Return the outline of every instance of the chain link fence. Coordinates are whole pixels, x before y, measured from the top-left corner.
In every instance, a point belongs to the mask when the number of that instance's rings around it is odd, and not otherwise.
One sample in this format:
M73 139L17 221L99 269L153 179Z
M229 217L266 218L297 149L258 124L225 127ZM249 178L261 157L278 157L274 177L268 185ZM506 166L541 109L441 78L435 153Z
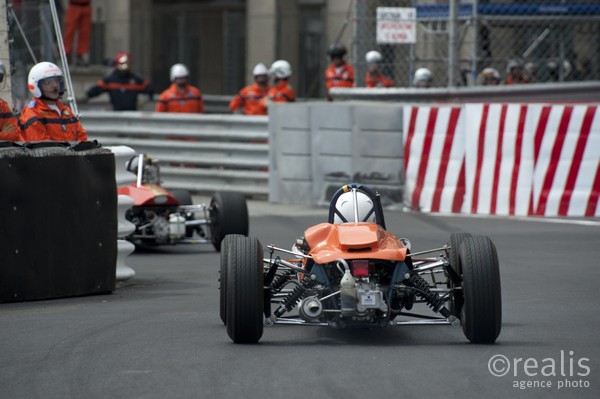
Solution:
M7 15L8 19L10 64L12 73L11 80L13 103L13 107L17 112L23 108L29 100L31 96L27 88L27 78L29 69L36 63L42 61L49 61L58 65L64 70L60 58L50 4L47 0L8 1ZM60 1L55 1L58 16L62 16L64 12Z
M474 85L479 84L478 75L486 66L498 70L501 82L507 77L509 65L519 64L523 69L521 73L528 82L600 80L600 2L596 0L533 0L455 1L456 7L450 7L450 0L353 0L350 5L345 33L351 32L351 40L345 43L349 49L348 60L355 67L357 87L364 87L367 68L365 53L375 49L383 55L382 72L393 79L395 87L410 87L415 71L423 66L433 73L433 87ZM277 44L282 57L289 59L297 66L298 92L307 97L322 96L323 71L328 66L325 54L328 43L325 38L326 22L324 14L326 2L298 2L296 9L286 0L278 2L283 23ZM8 1L8 15L14 110L20 110L30 97L25 84L29 67L41 60L52 61L61 66L48 0ZM416 44L388 44L376 43L378 7L392 7L413 8L416 12ZM228 51L223 57L232 70L223 75L226 83L221 89L228 93L235 91L243 79L243 34L230 28L243 26L243 8L229 14L225 37ZM298 14L299 36L294 43L285 33ZM98 50L102 48L102 41L92 40L92 59L99 63L103 56ZM197 41L184 41L182 35L173 40L184 49L195 46ZM59 16L65 15L61 1L56 1ZM151 78L159 82L159 75L164 79L164 69ZM157 58L165 52L157 51Z
M354 0L354 18L355 24L350 62L355 66L357 86L363 88L367 66L364 55L371 50L379 51L383 56L381 68L384 74L394 79L396 87L410 87L415 70L422 67L428 68L433 74L433 87L476 85L481 83L480 72L485 68L494 68L498 73L502 84L511 71L521 82L548 82L590 80L600 80L600 2L593 0L564 1L556 0L511 1L507 0L489 1L456 2L455 13L448 1L368 0ZM377 44L377 7L409 7L416 9L416 44Z

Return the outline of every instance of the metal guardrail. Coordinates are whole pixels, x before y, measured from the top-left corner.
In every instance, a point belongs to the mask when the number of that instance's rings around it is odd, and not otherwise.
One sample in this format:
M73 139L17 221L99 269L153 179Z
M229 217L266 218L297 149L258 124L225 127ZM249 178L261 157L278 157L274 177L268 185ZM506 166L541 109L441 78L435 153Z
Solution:
M268 169L269 165L268 126L268 116L170 114L138 111L134 112L86 111L81 114L81 119L90 139L96 139L105 146L115 146L124 145L132 148L138 153L147 153L161 163L161 176L167 188L186 189L193 192L210 194L216 191L238 191L250 196L263 197L268 195Z
M329 92L335 100L353 100L388 101L412 103L417 102L527 102L535 103L560 101L565 102L593 102L600 101L600 81L588 81L584 82L552 83L543 83L511 85L462 87L447 88L334 88Z

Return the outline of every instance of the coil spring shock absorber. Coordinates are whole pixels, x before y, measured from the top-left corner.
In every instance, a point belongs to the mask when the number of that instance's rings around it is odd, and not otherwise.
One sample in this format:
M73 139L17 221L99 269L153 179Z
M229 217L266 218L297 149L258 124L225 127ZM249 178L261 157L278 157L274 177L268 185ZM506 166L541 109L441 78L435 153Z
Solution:
M287 295L280 306L275 310L274 315L277 318L282 316L286 312L290 311L302 298L306 294L307 290L313 286L314 284L310 277L306 276L294 289L291 293Z
M405 284L416 289L418 294L424 299L429 307L435 312L439 311L444 302L443 300L430 290L429 285L420 275L414 274L409 277L405 282Z
M269 288L271 293L271 295L273 295L281 291L286 284L288 283L295 272L292 270L285 270L284 272L275 276Z
M450 312L444 305L443 307L444 300L430 290L429 285L422 277L417 274L406 276L405 284L416 289L419 296L420 296L425 300L427 304L434 312L438 312L441 314L454 326L460 325L460 321L454 316Z

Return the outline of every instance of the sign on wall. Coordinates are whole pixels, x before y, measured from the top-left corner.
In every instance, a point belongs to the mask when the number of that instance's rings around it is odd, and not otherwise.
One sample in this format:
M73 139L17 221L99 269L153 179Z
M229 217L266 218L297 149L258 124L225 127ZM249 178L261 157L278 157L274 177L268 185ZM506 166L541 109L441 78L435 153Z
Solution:
M416 8L386 7L377 7L377 19L376 40L378 44L412 44L416 43Z

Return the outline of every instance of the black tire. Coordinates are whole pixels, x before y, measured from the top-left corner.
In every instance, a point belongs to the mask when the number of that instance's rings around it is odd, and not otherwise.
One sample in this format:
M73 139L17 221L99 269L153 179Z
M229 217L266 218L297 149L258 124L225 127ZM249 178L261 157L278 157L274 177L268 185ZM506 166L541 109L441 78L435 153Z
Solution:
M263 250L258 239L246 237L234 236L227 243L227 268L226 319L227 333L234 343L257 343L261 338L263 331L264 304L263 299L264 295Z
M211 200L210 211L211 225L210 223L211 240L216 250L220 251L222 239L229 234L239 234L244 236L248 236L248 213L246 201L243 194L234 192L216 192Z
M189 191L185 190L175 189L174 190L170 190L171 195L175 198L177 199L181 206L182 205L191 205L193 204L192 197Z
M449 245L451 246L448 258L450 265L459 276L463 273L460 265L460 258L459 256L460 246L464 239L472 237L472 234L468 233L452 233L450 237Z
M461 246L459 255L463 273L463 284L464 304L461 314L461 319L463 331L468 340L473 343L485 343L490 344L495 342L500 333L502 320L501 288L498 257L496 249L490 238L485 236L474 236L465 238Z
M239 239L236 237L244 237L241 235L227 235L222 241L222 246L220 263L219 278L220 304L220 318L224 325L226 325L226 319L227 289L227 272L228 256L229 250L232 246L234 240Z
M462 269L459 254L460 246L464 239L472 237L471 233L451 233L449 244L451 247L448 254L448 258L450 266L460 278L462 275ZM464 297L462 291L458 290L452 296L450 302L450 311L455 317L460 318L461 316L461 312L464 302ZM449 278L449 289L459 285L456 284Z

